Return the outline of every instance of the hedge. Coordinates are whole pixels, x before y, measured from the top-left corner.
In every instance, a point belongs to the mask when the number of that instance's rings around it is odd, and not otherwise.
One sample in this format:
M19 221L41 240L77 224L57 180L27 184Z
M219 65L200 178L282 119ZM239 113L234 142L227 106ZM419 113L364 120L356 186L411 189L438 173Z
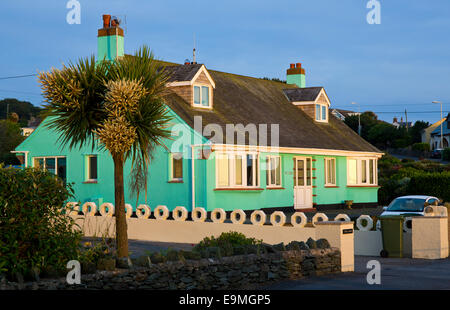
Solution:
M411 177L407 190L408 194L418 194L435 196L447 202L450 202L450 172L446 172L438 173L418 173Z

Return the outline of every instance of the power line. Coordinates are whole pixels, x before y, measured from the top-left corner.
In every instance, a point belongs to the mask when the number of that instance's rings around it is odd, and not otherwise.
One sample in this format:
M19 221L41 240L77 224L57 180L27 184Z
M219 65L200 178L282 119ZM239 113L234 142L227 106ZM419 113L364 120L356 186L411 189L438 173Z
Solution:
M0 77L0 80L12 79L21 78L29 77L33 76L37 76L37 74L30 74L26 75L22 75L12 76L4 77Z

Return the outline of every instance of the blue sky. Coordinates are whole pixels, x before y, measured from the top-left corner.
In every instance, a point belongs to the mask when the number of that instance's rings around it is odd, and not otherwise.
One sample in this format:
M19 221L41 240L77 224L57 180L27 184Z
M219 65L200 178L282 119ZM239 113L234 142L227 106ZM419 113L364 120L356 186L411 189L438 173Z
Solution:
M40 105L42 100L36 77L1 80L2 77L30 74L60 66L64 62L95 54L97 47L97 29L102 27L102 14L113 14L126 19L125 52L131 53L143 44L150 46L158 58L179 63L192 56L193 38L195 32L197 51L197 61L211 69L258 77L273 77L284 79L290 63L300 62L306 68L306 86L325 86L334 108L357 109L349 104L353 101L360 104L362 110L374 110L384 120L391 121L394 116L405 116L401 112L407 109L409 121L421 119L433 122L439 119L439 113L429 113L440 109L439 105L430 103L434 100L444 101L444 111L450 111L450 16L450 2L446 0L421 1L417 0L381 0L381 25L369 25L366 21L366 0L304 0L286 1L282 0L198 1L79 0L81 7L81 25L69 25L66 21L66 0L2 0L0 4L1 19L0 24L0 98L14 97Z

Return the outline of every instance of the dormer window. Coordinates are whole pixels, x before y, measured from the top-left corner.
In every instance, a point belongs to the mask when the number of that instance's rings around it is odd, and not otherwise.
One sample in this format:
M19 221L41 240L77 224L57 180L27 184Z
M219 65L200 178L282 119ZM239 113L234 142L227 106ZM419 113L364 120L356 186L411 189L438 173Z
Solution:
M195 85L193 86L194 90L193 93L194 97L193 104L196 107L209 108L211 107L210 100L210 88L209 86L199 85Z
M328 120L328 108L327 104L316 104L316 108L315 109L316 111L315 116L315 120L321 122L327 122Z

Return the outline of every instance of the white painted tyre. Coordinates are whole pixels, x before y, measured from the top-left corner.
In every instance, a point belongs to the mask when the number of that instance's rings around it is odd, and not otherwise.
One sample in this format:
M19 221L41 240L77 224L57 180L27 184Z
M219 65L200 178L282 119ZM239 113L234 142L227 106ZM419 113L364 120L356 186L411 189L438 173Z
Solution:
M186 208L182 206L177 206L172 212L172 216L175 221L184 221L186 220L188 216L188 212Z
M318 220L320 219L322 221L327 221L329 220L327 216L323 213L317 213L313 216L312 221L312 225L315 226L315 223L320 221Z
M151 210L149 206L145 204L141 204L137 207L136 214L138 218L147 219L149 218L151 214Z
M114 213L115 209L113 204L111 203L103 203L100 207L100 214L103 216L107 216L112 217Z
M230 219L233 224L244 224L244 223L246 220L246 215L244 211L240 209L232 211L230 215ZM239 219L237 218L239 215Z
M351 221L350 217L346 214L338 214L334 219L334 221L340 221L349 222Z
M97 211L97 207L95 203L93 202L86 202L82 207L83 213L84 215L95 216L95 215Z
M210 216L212 221L215 223L223 223L226 219L226 214L225 210L221 208L217 208L212 211Z
M158 220L167 220L167 219L169 215L169 211L167 207L168 206L163 205L158 205L155 209L154 211L154 215L157 221Z
M370 231L373 227L373 222L372 218L368 215L361 215L356 221L356 225L359 230L362 231ZM363 220L367 221L367 225L365 226L362 225Z
M412 233L412 217L406 217L404 220L403 225L403 229L405 232ZM410 222L410 225L409 225L411 228L408 227L408 222Z
M205 221L207 217L207 213L205 209L201 207L198 207L194 208L191 215L194 222L203 222Z
M261 226L265 224L266 220L266 214L261 210L254 210L256 211L252 212L250 219L252 224L254 225ZM256 218L259 217L259 220Z
M294 227L303 228L307 223L307 219L306 215L302 212L295 212L291 217L291 223ZM301 219L299 223L297 220L299 218Z
M132 208L131 204L125 204L125 208L126 218L130 218L132 216L133 212L133 206Z
M286 222L286 216L283 212L279 211L275 211L277 212L273 212L270 217L270 221L273 226L283 226ZM279 221L277 221L277 218L279 218Z

